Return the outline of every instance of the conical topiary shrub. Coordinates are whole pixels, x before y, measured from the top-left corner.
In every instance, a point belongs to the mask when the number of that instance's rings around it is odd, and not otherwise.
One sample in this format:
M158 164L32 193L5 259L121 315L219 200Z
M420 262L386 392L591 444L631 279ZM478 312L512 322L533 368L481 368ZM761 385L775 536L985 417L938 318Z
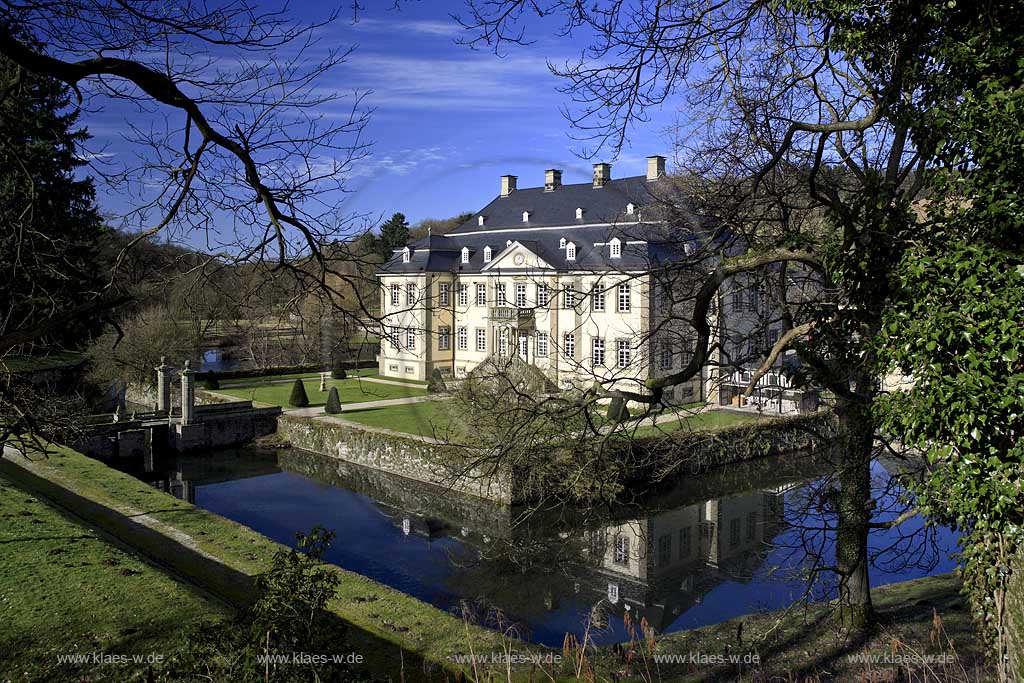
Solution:
M625 400L619 397L614 397L609 404L607 412L608 421L614 424L620 423L628 419L630 415Z
M331 387L328 396L325 408L325 412L329 414L338 414L342 412L342 407L337 387Z
M443 393L447 392L447 388L439 368L434 368L428 380L427 393L432 394Z
M343 380L347 378L347 371L343 368L336 368L332 370L332 378L338 380Z
M309 400L302 381L301 379L296 379L293 385L292 391L289 400L289 405L293 407L298 407L300 408L309 406Z

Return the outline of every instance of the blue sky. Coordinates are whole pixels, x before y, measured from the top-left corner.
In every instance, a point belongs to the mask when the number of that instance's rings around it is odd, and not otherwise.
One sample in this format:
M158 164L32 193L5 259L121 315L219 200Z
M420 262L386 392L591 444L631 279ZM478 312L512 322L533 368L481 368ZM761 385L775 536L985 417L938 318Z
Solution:
M345 93L355 90L370 91L364 103L375 109L365 133L373 147L349 176L350 194L334 198L348 212L385 218L400 210L413 222L429 217L445 217L479 209L498 193L500 174L518 175L520 188L541 185L545 168L563 168L565 183L589 181L593 161L613 161L613 177L644 174L646 155L672 155L665 131L676 113L667 111L655 115L653 122L636 130L618 158L583 159L573 153L583 145L570 138L570 126L559 110L568 98L555 90L561 81L547 71L546 59L556 63L579 57L584 41L554 36L556 24L538 27L533 46L510 48L504 57L455 43L462 30L449 14L462 11L461 0L429 0L401 3L399 10L389 9L391 2L368 3L354 24L347 4L341 7L342 18L323 30L323 38L335 45L356 45L355 53L319 86ZM99 144L117 154L127 153L118 137L126 113L110 110L84 119ZM120 212L127 198L106 189L100 195L101 209ZM309 8L328 13L332 5L295 2L292 7L306 20L318 17Z

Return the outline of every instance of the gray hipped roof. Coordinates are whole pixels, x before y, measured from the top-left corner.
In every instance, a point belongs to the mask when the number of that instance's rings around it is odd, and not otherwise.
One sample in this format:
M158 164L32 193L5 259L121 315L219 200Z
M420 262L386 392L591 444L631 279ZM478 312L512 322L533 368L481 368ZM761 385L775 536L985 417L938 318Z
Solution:
M670 235L663 223L643 222L645 205L653 204L660 181L649 182L644 176L610 180L604 187L594 188L591 183L564 185L546 193L542 187L514 191L508 197L497 197L468 221L447 235L428 237L410 245L410 261L404 263L399 249L380 271L394 274L432 272L478 273L487 265L483 259L485 247L491 247L493 261L512 242L518 242L559 271L582 270L644 270L680 257L686 241L694 239L700 227L692 225L686 234L676 230ZM559 242L563 239L576 245L576 259L570 262ZM622 243L621 258L611 258L608 242L617 237ZM469 263L461 263L462 248L469 249ZM576 208L583 208L582 220L576 218ZM627 204L634 204L634 213L627 213ZM480 214L486 218L482 227L477 220ZM529 212L529 221L523 222L523 212Z

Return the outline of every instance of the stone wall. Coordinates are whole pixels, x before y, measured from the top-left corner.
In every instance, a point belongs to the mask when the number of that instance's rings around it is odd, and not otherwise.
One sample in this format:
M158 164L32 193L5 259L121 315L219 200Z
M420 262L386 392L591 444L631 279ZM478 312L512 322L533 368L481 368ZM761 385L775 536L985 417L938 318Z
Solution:
M479 472L469 471L460 476L451 468L459 459L451 452L453 447L409 435L359 426L339 420L312 419L283 414L278 420L278 431L294 447L326 455L412 479L449 488L461 492L504 503L512 502L510 480L499 476L486 476Z

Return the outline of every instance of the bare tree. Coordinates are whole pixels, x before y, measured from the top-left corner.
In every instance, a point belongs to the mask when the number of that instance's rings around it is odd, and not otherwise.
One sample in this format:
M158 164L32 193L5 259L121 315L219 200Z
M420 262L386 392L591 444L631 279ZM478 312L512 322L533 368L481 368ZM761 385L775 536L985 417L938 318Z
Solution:
M761 361L746 390L747 395L787 349L795 350L802 363L793 380L834 395L839 430L835 440L845 458L838 470L835 502L839 593L853 627L871 629L874 619L869 590L867 541L871 523L870 467L875 430L872 410L882 371L874 349L893 279L893 270L916 226L910 207L921 191L920 160L911 143L909 124L892 115L897 102L913 93L915 70L905 58L917 37L911 28L894 38L887 54L872 55L873 64L833 38L832 25L808 6L750 0L698 3L605 2L585 4L567 0L470 0L462 24L471 31L470 44L500 50L529 40L525 17L535 14L560 22L559 32L588 35L591 42L578 61L550 68L565 80L568 118L590 157L600 150L616 154L628 140L632 126L646 121L653 107L679 106L678 165L688 185L688 212L708 218L714 227L703 248L721 255L690 290L687 323L695 339L692 357L685 367L648 380L642 391L624 391L598 383L589 390L593 397L619 397L656 407L664 403L666 390L697 377L708 363L730 355L725 340L716 338L712 313L724 292L753 288L771 298L770 315L784 326L782 335L768 348L752 349ZM689 258L663 268L666 280L694 265ZM794 276L815 281L815 289L791 286ZM723 239L736 248L721 248Z

